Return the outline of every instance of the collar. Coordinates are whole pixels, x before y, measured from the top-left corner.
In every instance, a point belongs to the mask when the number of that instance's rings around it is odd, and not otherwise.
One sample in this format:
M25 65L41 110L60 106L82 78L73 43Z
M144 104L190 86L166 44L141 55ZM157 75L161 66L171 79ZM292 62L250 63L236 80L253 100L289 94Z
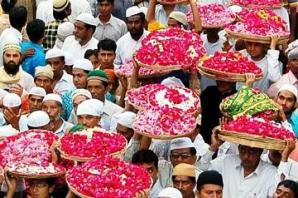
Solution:
M68 75L65 70L64 72L63 70L63 74L60 80L58 81L64 81L68 82Z
M109 21L108 21L104 24L102 22L99 17L100 17L100 13L97 18L96 16L97 26L99 25L103 25L103 26L109 24L113 26L114 25L113 21L114 23L115 17L111 14L110 20L109 18Z
M260 159L259 163L257 167L250 175L255 174L256 176L260 176L261 173L264 168L264 162ZM241 163L240 157L238 154L237 160L236 158L235 168L241 170L242 167L243 169L243 167Z

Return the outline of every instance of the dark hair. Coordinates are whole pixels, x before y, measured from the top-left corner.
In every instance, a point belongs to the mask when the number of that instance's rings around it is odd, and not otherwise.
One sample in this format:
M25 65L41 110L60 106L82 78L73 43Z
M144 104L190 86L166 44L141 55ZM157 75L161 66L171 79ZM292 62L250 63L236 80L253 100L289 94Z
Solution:
M298 183L294 181L290 180L283 180L285 181L281 181L278 185L277 187L282 186L282 185L287 188L288 188L293 191L294 195L294 197L298 197Z
M16 29L20 30L25 26L27 19L27 11L26 7L22 6L18 6L13 8L9 11L9 19L11 26L15 28Z
M135 153L134 154L132 158L132 163L135 164L145 164L143 163L149 164L153 163L156 169L158 169L158 158L156 154L151 150L147 150L143 149L144 150L140 150Z
M193 184L196 184L196 178L194 177L187 176L191 181ZM172 181L174 181L176 177L177 176L172 176Z
M100 51L102 48L102 50L111 51L115 52L117 47L116 42L113 40L107 38L105 39L104 39L100 41L99 42L97 46L98 47L98 51Z
M84 57L85 59L89 59L90 57L94 55L95 56L97 56L97 50L95 49L89 49L85 52Z
M146 19L145 16L146 15L145 14L143 12L139 13L135 15L132 16L140 16L142 22L144 23ZM127 16L126 21L128 21L128 17Z
M113 6L114 4L114 0L97 0L98 5L101 1L102 2L106 1L112 4Z
M62 20L66 18L67 16L68 18L68 15L67 10L71 8L71 3L68 3L67 7L65 9L61 11L57 11L53 10L53 15L56 20Z
M27 26L26 29L29 38L32 42L36 43L41 40L44 36L45 24L42 20L38 19L33 19L35 20L30 21Z
M190 150L191 155L196 155L197 152L195 148L193 147L191 147Z
M2 9L5 13L9 13L10 10L14 7L17 2L17 0L9 0L11 1L6 0L2 0L1 5Z

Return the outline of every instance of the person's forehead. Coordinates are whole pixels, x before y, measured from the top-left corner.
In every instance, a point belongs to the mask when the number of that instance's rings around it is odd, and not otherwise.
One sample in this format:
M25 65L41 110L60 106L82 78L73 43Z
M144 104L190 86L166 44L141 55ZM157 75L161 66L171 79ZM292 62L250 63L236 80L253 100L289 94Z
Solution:
M18 54L19 56L20 52L14 49L9 49L5 51L4 54L5 55L13 55Z
M182 182L183 181L191 181L190 178L191 177L181 175L177 175L176 177L175 175L174 181L177 181L175 182L180 181Z
M112 50L107 50L99 49L99 53L102 54L113 54L116 53Z
M224 188L222 186L214 184L204 184L202 187L202 189L209 190L221 190Z
M174 149L170 152L175 153L190 153L191 148L181 148L177 149Z
M57 101L53 100L46 100L48 101L44 101L43 104L42 102L43 106L55 106L59 107L60 105L58 104L61 104Z
M103 84L101 80L99 79L90 79L90 81L89 79L87 83L89 87L90 85L94 86L103 86Z
M75 27L80 27L84 28L86 24L84 22L76 20L74 24Z
M139 15L134 15L127 18L128 23L129 22L137 21L141 20L141 16Z
M42 96L34 95L35 94L30 94L29 97L29 99L36 99L41 100L44 98Z
M36 76L35 79L38 80L51 80L49 77L45 76Z
M286 98L288 98L291 99L289 98L294 99L295 98L294 94L292 92L285 90L279 92L278 96L282 96Z
M79 103L83 101L87 100L87 97L83 95L80 95L76 96L73 100L73 102L74 104Z

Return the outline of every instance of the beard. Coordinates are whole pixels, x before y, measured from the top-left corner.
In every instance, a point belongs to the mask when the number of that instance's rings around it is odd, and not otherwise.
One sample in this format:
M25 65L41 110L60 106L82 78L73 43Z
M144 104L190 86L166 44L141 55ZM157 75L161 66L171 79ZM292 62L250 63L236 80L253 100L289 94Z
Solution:
M4 61L4 69L8 74L15 75L19 70L20 62L16 64L15 62L11 61L10 61L6 63Z

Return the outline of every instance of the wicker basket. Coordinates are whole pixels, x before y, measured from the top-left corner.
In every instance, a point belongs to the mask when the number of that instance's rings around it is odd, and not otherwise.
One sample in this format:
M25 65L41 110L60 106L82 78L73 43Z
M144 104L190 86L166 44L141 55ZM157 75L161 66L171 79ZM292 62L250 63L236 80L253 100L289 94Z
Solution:
M270 44L271 42L271 38L272 37L268 36L250 35L241 33L234 32L227 29L224 30L227 32L228 36L235 38L235 39L239 39L251 42L253 42L265 44ZM280 39L278 40L278 44L287 44L289 40L289 36L280 36Z
M134 129L134 133L135 132L139 134L153 139L168 140L169 140L182 137L187 137L194 132L192 131L189 133L174 135L155 135L148 133L139 131Z
M186 3L189 1L187 0L176 0L172 2L170 2L166 0L159 0L157 1L161 4L167 5L178 4Z
M170 65L166 66L156 65L150 65L142 63L141 61L136 58L136 55L133 56L135 57L133 57L136 63L137 64L142 67L146 67L146 68L154 70L165 71L167 72L177 70L181 70L182 66L180 65ZM186 65L186 67L190 67L192 65Z
M41 179L52 178L61 177L65 175L65 171L57 172L58 173L42 174L37 175L35 174L26 174L14 171L8 171L10 174L16 177L18 177L30 179Z
M220 130L219 134L218 135L219 139L230 142L238 144L247 146L271 150L283 150L286 146L286 142L287 141L278 139L270 138L265 138L260 136L247 134L248 133L242 133L230 131Z

